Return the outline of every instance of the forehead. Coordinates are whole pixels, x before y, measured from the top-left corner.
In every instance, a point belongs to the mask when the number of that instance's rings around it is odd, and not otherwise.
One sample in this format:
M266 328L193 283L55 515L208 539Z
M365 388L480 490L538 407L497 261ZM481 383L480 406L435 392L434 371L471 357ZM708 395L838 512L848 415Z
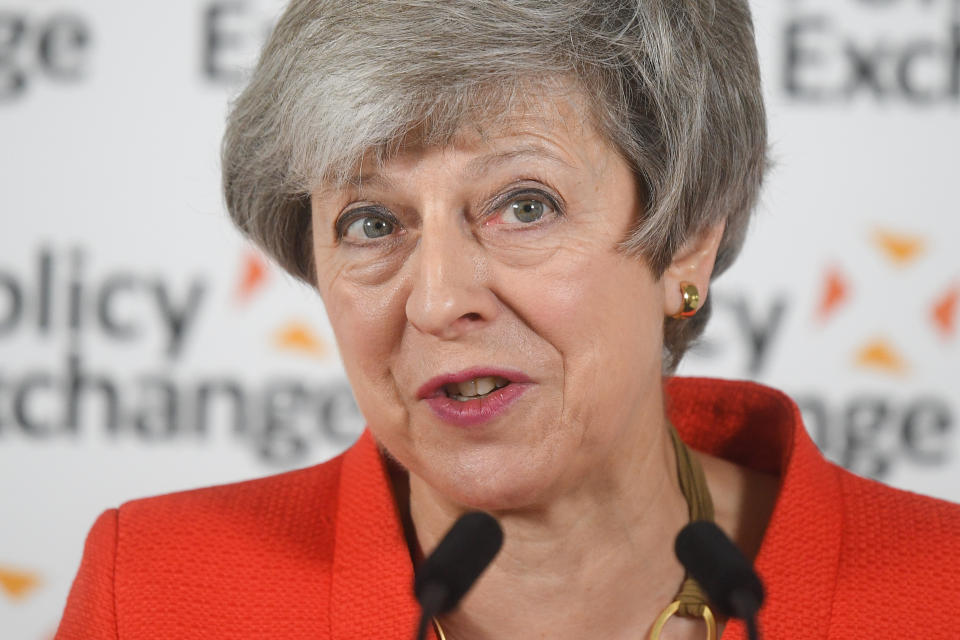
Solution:
M314 192L357 188L388 180L391 175L416 169L426 158L439 158L454 171L466 178L479 178L504 166L519 163L534 163L567 170L584 168L601 169L613 148L597 130L581 96L567 94L551 95L540 88L536 94L514 102L507 111L478 110L447 135L438 136L428 123L421 123L387 145L375 145L365 150L349 169L320 182Z

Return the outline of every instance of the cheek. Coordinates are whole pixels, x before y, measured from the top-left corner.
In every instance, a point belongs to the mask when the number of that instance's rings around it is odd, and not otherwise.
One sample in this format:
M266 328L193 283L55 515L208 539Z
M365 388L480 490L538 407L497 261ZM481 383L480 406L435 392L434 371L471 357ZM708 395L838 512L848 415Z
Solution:
M555 256L545 268L539 269L537 274L519 273L510 279L524 285L516 289L516 298L530 300L524 307L529 323L542 335L551 335L556 346L568 345L571 349L584 344L617 345L631 344L648 351L659 345L662 326L662 291L646 267L634 259L615 254L584 255L564 252Z
M662 291L643 264L618 254L604 254L581 257L568 253L558 256L551 269L543 270L533 286L528 286L522 295L535 302L527 307L527 323L559 352L562 364L564 404L568 419L581 421L593 416L594 407L623 407L628 399L659 384L662 337ZM601 398L612 398L605 402L597 402Z
M348 377L361 410L368 421L374 422L382 411L399 405L394 400L399 396L389 369L404 327L403 306L398 286L357 287L346 281L335 280L323 289L323 299Z

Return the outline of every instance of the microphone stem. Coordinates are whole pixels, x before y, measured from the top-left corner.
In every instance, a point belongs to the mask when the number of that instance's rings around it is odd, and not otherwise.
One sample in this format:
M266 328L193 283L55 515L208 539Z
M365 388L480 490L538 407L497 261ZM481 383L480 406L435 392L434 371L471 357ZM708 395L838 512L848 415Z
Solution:
M424 615L422 614L419 622L418 629L416 636L416 640L425 640L426 636L427 630L432 619L432 616Z
M755 615L749 615L745 620L749 640L759 640L760 638L758 627Z
M447 597L447 589L442 585L435 582L430 582L424 586L420 596L421 607L421 615L416 636L416 640L424 640L431 621L436 614L440 612Z
M759 609L759 603L753 593L745 589L736 589L731 593L729 601L732 609L737 617L745 621L749 640L759 640L759 632L756 620L756 616Z

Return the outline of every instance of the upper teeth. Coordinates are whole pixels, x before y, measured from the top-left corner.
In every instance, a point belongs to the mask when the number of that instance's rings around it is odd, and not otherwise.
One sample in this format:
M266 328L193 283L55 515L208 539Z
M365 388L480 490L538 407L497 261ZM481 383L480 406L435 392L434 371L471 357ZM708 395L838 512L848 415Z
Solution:
M444 388L448 395L452 396L471 397L483 396L491 392L496 389L501 388L507 385L510 382L504 378L497 376L486 376L463 382L446 384Z

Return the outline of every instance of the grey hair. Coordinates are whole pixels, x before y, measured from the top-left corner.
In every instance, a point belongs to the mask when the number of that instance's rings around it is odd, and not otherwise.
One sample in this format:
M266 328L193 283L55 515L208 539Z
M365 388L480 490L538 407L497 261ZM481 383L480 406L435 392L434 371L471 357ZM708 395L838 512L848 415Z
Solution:
M309 193L326 180L344 180L360 159L371 152L385 158L413 134L425 144L444 144L465 125L492 117L528 97L531 86L543 87L549 78L571 81L586 99L593 124L633 167L645 208L621 248L643 258L658 278L685 244L717 223L726 222L712 277L724 271L739 253L766 167L766 125L752 21L746 0L292 0L269 38L249 84L233 104L222 145L223 183L227 208L236 224L292 275L315 285ZM690 344L702 333L710 312L709 300L696 316L686 320L665 319L663 371L671 373Z

